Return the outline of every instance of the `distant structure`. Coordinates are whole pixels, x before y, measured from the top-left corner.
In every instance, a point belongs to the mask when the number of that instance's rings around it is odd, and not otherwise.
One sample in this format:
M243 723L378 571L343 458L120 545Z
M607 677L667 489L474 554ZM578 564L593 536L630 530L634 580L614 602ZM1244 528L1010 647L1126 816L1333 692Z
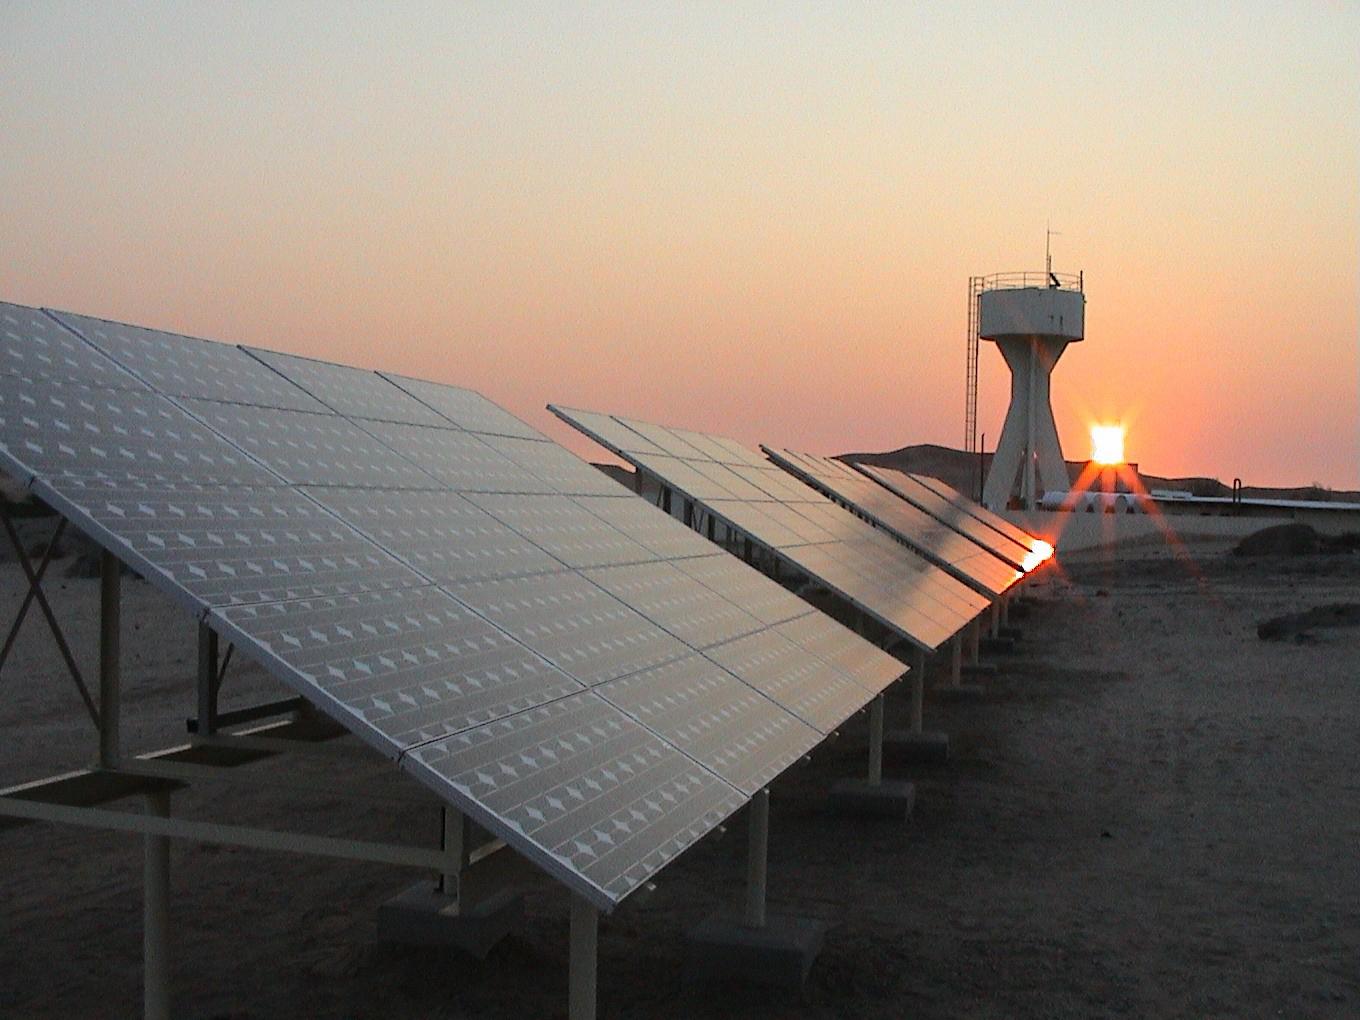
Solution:
M1016 497L1023 508L1032 510L1042 506L1045 491L1065 492L1071 487L1050 403L1050 374L1069 343L1084 339L1084 282L1082 274L1054 274L1050 259L1045 272L1008 273L970 278L970 334L966 448L975 451L977 364L977 338L996 343L1012 373L1011 402L984 486L982 503L992 510L1006 509Z

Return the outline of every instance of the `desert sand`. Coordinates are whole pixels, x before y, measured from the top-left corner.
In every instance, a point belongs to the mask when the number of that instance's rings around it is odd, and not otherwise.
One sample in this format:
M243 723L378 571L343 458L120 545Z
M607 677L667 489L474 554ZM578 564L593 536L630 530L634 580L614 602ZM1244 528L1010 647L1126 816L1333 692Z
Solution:
M1065 559L1065 574L1029 603L1022 641L979 704L927 705L927 726L952 733L955 758L947 767L889 769L918 783L917 814L908 824L838 820L822 808L830 782L863 768L863 718L773 788L770 872L770 909L819 916L833 926L802 996L728 987L686 988L681 969L684 929L740 897L745 867L742 820L662 873L655 893L601 923L600 1015L616 1017L1356 1017L1360 1003L1360 627L1322 628L1283 642L1257 638L1261 620L1322 605L1360 602L1360 558L1232 558L1225 544L1199 543L1185 562L1157 549ZM567 895L548 885L529 893L530 924L481 962L376 941L375 908L417 876L397 869L176 842L172 859L176 1015L191 1017L522 1017L563 1015L566 1001ZM130 1017L140 1013L140 840L57 825L0 826L0 1017ZM211 785L177 796L177 812L347 835L434 842L439 813L407 779L350 740L354 754L302 766L350 782L359 800ZM36 613L0 678L0 782L15 783L88 763L96 736ZM138 751L181 741L193 702L194 630L190 619L143 582L125 580L126 745ZM54 578L49 591L87 670L93 670L98 582ZM237 661L224 689L225 707L280 692L262 672ZM0 614L7 622L23 593L17 566L0 565ZM889 723L905 724L907 706L901 693L889 699Z

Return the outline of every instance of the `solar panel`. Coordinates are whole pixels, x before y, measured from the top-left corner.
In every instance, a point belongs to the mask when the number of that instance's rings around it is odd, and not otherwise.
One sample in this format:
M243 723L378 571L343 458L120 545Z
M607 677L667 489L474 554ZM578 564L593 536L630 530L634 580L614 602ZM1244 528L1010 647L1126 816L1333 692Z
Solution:
M666 455L666 451L632 429L607 415L586 411L572 409L571 414L601 434L608 436L610 448L631 452Z
M990 606L990 601L863 520L857 518L767 460L724 437L706 436L701 443L696 434L617 417L614 421L644 435L650 442L667 450L667 455L635 453L620 448L611 450L712 513L725 524L775 552L780 559L819 582L917 647L933 651ZM739 498L704 471L718 465L718 456L725 456L727 469L764 494L761 498ZM571 412L549 404L556 415L607 446L604 433L595 432Z
M405 749L560 698L583 689L581 683L552 666L435 587L422 588L218 609L212 615L240 646L284 663L299 684L328 698L339 716L351 718L351 728L381 749Z
M670 515L658 511L641 499L612 496L585 496L572 499L575 503L645 549L655 558L668 559L711 554L712 550L701 538Z
M779 625L775 629L780 635L807 652L813 654L852 677L862 686L872 691L882 691L903 675L904 667L899 660L862 639L853 632L825 614L814 613L803 619Z
M959 520L962 525L970 521L980 522L991 531L979 533L994 540L992 533L999 534L1029 552L1037 542L1037 538L937 479L922 475L911 474L877 466L856 464L857 468L909 500L920 500L929 510L931 505L925 503L931 493L943 500L944 513L952 512L964 515ZM955 518L951 516L946 519L952 522Z
M765 624L725 598L695 584L692 578L669 564L649 563L586 571L587 576L597 584L694 648L701 649L765 628Z
M561 562L461 496L446 491L390 491L334 487L306 488L307 494L363 534L431 580L444 583L499 579L561 570Z
M217 606L347 594L422 585L429 582L301 494L291 489L154 483L126 480L57 478L50 483L52 491L85 509L125 560L142 570L160 572L203 605Z
M136 390L145 389L144 385L41 310L0 302L0 374L36 383L59 380L66 383Z
M673 561L672 565L715 593L719 593L768 625L776 624L807 615L812 612L806 602L757 571L750 569L732 557L722 553L707 556Z
M834 459L762 447L774 462L819 491L851 507L905 544L976 590L993 597L999 596L1009 589L1021 575L1016 568L917 507L896 496L866 476L848 471Z
M53 312L55 317L82 335L88 342L161 393L173 397L193 397L304 411L325 412L326 407L241 348L234 346L62 312Z
M468 814L492 831L508 829L521 836L516 848L564 882L579 889L583 878L594 892L593 901L617 902L745 803L746 796L591 691L568 697L414 749L402 762L413 774L425 774L469 800Z
M819 734L765 696L705 658L690 656L595 688L596 692L749 795L764 787L803 755L803 748L822 739Z
M804 604L471 391L62 314L68 326L32 309L3 305L0 371L0 464L90 535L297 691L595 905L609 909L873 696L869 668L855 673L809 649L831 645ZM746 655L740 642L763 637L784 659ZM754 685L717 663L719 653L743 669ZM710 456L725 454L725 445L695 440Z
M492 494L468 494L467 499L568 566L579 569L651 561L656 558L651 552L604 521L585 513L578 505L554 496L527 496Z
M705 655L745 682L803 719L807 724L824 733L830 732L866 703L871 694L845 673L827 671L825 663L811 657L802 649L774 630L764 630L706 650Z
M548 484L528 474L491 447L479 436L452 428L436 428L398 423L363 421L358 424L390 450L400 450L402 456L440 486L461 492L507 492L548 493L554 491Z
M411 395L378 373L302 357L249 348L250 353L337 413L350 417L421 425L440 426L447 424L443 418Z
M380 374L433 409L445 420L470 432L538 439L544 438L540 433L475 391L439 383L413 379L388 373Z
M198 423L168 400L150 391L80 386L38 385L17 376L1 376L0 381L0 456L10 474L21 481L32 476L96 478L270 486L278 484L280 478Z
M488 581L449 587L450 593L551 662L591 686L682 657L691 649L583 576L569 571L535 577L532 586L510 581Z
M340 484L376 488L431 488L439 485L434 478L350 421L333 414L317 414L183 398L180 403L213 430L293 484L306 485Z

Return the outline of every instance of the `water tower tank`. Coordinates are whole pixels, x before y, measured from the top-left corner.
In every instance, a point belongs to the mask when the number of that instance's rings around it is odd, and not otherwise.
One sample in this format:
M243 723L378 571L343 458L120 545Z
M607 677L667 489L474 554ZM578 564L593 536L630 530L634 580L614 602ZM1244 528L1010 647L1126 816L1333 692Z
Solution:
M978 295L978 336L997 345L1012 373L1011 402L984 488L983 501L990 508L1003 510L1017 493L1025 509L1036 509L1046 491L1067 492L1070 483L1055 424L1050 399L1050 375L1068 344L1083 340L1085 299L1082 277L1047 273L1004 273L985 279Z

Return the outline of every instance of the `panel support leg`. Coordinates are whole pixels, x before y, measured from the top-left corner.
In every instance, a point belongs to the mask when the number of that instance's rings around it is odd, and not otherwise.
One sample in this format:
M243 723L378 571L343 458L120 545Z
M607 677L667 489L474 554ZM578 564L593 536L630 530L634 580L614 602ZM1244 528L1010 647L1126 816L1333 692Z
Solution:
M463 905L461 898L462 891L460 878L467 862L466 849L466 821L463 813L447 805L441 809L443 831L442 846L448 863L439 880L440 892L453 899L452 912L459 913Z
M911 733L918 734L923 732L924 687L926 667L926 656L924 650L916 649L914 653L911 674Z
M989 636L994 639L999 637L999 629L1001 621L1001 616L1000 599L998 602L994 602L990 611L990 631Z
M868 761L868 781L871 786L879 786L882 781L884 719L884 696L881 692L874 699L870 707Z
M597 1007L598 913L596 908L578 895L572 894L570 916L569 972L569 999L568 1014L569 1020L595 1020Z
M1000 625L1005 626L1009 625L1009 606L1010 600L1009 596L1003 596L1000 600Z
M206 623L198 623L197 705L197 735L208 736L217 732L218 698L218 636Z
M953 636L950 643L950 655L951 659L950 672L950 685L954 687L960 687L962 679L962 637L960 632Z
M978 665L980 661L981 627L980 617L974 619L969 626L969 663L972 665Z
M105 551L101 553L99 676L100 697L99 728L99 764L106 768L118 768L121 756L120 733L120 690L121 684L120 661L120 562L110 553Z
M766 891L769 813L769 791L766 787L755 794L750 803L748 814L748 850L746 899L744 917L745 924L752 928L762 928L766 923Z
M148 835L144 837L145 846L144 883L144 1020L169 1020L171 1013L169 938L169 872L170 840L168 836ZM170 796L168 792L157 792L146 795L147 813L165 818L170 816Z

